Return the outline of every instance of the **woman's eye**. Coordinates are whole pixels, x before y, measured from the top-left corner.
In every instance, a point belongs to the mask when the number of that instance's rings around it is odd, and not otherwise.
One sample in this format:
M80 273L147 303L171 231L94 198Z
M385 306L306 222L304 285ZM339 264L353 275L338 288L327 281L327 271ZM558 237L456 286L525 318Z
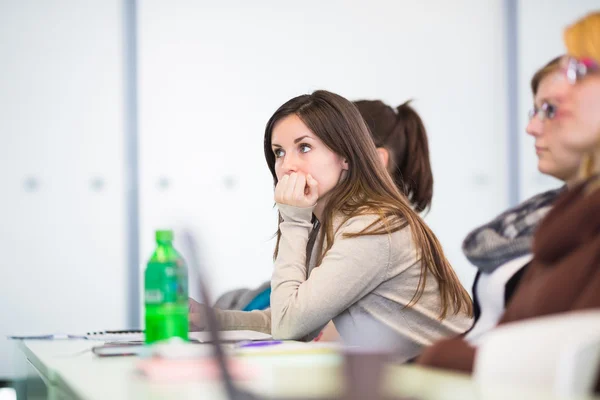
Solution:
M274 152L275 157L278 158L282 157L285 154L283 150L281 149L275 149Z
M554 117L556 113L556 106L552 105L554 104L547 103L546 109L546 113L549 119L555 118Z
M300 146L300 150L302 153L306 153L310 151L311 149L311 147L309 145L305 144L301 144Z
M544 102L542 105L541 109L543 112L543 117L545 118L552 119L554 118L556 114L557 108L556 106L548 102Z

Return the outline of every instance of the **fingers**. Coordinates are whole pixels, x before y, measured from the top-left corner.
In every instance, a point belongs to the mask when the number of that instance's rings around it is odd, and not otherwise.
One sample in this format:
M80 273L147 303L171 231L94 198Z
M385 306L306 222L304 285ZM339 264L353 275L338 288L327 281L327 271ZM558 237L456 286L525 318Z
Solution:
M276 186L275 191L275 202L278 203L284 203L285 191L286 193L289 177L289 175L284 175L279 181Z
M194 311L190 311L188 314L189 324L189 332L198 331L202 331L206 329L206 306L197 302Z
M291 195L290 200L298 204L303 204L305 197L306 180L306 176L302 174L298 174L296 178L295 184Z
M318 184L316 180L309 175L307 176L301 173L292 173L281 178L275 189L275 201L280 204L284 204L299 207L311 207L315 205L318 198Z
M203 329L204 323L203 319L200 313L191 313L188 315L189 321L189 332L195 332L205 330Z
M299 176L297 173L292 173L288 175L289 177L287 181L287 184L283 200L288 204L290 204L296 200L295 197L295 187L298 182Z
M201 307L201 304L191 298L189 298L188 301L188 305L189 305L188 309L189 313L193 313L198 311Z
M307 189L305 197L306 197L307 202L311 205L315 205L318 199L318 182L310 175L308 175L306 181L307 185Z

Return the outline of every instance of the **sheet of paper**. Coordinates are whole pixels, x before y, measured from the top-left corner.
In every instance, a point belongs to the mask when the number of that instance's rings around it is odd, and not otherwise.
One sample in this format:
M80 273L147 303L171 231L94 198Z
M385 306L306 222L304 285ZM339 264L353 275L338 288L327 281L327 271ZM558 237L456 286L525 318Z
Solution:
M264 340L268 340L273 339L271 335L255 331L247 330L232 330L230 331L219 331L220 340L227 342L253 341ZM200 332L190 332L189 335L190 340L193 339L198 341L202 343L206 343L212 341L210 333L206 331Z

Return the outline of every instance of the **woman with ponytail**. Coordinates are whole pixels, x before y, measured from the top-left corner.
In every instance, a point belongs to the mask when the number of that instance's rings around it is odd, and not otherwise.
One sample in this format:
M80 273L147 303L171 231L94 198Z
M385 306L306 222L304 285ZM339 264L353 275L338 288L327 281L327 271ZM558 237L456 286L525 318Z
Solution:
M400 105L394 109L380 100L359 100L354 102L370 131L380 160L392 178L396 186L406 197L415 211L422 212L430 209L433 195L433 179L430 161L427 134L421 118L410 104L410 100ZM317 339L323 341L334 341L339 339L339 335L331 322Z
M417 112L413 109L408 101L394 109L378 100L361 100L354 102L369 128L381 160L392 177L397 187L405 194L415 211L420 212L430 208L433 194L433 178L431 169L427 134L423 123Z

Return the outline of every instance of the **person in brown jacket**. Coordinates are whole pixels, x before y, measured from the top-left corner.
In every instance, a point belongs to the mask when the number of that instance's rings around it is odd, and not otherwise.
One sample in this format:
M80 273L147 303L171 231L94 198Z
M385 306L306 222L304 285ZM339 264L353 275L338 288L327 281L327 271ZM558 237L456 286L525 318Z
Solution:
M536 232L533 244L534 257L500 320L499 325L547 315L594 308L600 308L600 189L600 112L600 13L592 13L565 30L565 38L568 54L562 61L561 72L572 86L554 111L563 128L560 132L562 143L572 150L581 152L585 158L580 170L581 182L561 195ZM417 360L418 364L467 372L471 372L477 350L461 338L440 341L427 348Z

